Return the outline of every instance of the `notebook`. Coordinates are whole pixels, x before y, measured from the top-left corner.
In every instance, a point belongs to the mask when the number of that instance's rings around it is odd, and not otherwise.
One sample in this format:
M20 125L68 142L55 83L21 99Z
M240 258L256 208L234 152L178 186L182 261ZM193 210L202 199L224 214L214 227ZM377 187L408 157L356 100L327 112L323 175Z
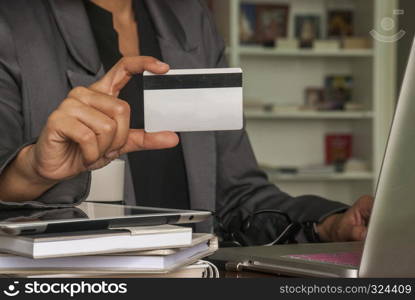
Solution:
M212 270L212 266L208 263L203 261L199 261L193 264L185 266L174 271L169 273L141 273L119 274L83 274L79 273L63 274L65 273L59 274L13 274L4 276L0 275L0 278L36 278L40 279L49 278L114 278L112 279L119 278L218 278L217 274Z
M168 248L175 248L189 246L192 241L192 229L188 227L184 227L172 225L162 225L160 226L148 226L119 228L112 230L87 231L66 233L41 234L22 236L0 236L0 251L24 256L32 258L46 258L87 255L103 253L114 253L141 250Z
M134 274L138 273L151 274L162 274L171 272L183 266L192 264L204 257L211 255L217 250L218 246L217 238L209 234L195 234L189 247L177 249L170 249L150 251L107 254L85 256L35 259L8 254L0 254L0 273L3 274L106 274Z

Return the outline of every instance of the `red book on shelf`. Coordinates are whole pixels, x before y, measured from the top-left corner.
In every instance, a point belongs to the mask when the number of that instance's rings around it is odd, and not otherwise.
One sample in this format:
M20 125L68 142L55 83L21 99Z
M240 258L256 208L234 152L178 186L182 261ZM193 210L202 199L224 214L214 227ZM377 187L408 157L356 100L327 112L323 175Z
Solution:
M345 162L352 157L352 134L328 134L325 139L326 159L326 163L330 165L336 162Z

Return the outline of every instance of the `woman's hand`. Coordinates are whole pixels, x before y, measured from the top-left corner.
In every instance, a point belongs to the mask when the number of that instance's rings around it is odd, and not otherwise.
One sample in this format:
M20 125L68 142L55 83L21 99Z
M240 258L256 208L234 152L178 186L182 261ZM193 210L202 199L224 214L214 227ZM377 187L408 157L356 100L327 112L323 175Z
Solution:
M370 196L362 196L346 213L333 215L325 219L321 224L317 226L317 230L321 239L324 241L338 242L355 241L362 241L365 239L367 232L367 228L373 207L374 199Z
M100 169L119 156L133 151L168 148L176 146L179 140L177 135L173 132L147 133L142 130L130 129L130 106L124 101L117 98L121 89L125 86L134 74L141 73L146 70L158 74L164 74L169 70L169 66L152 57L129 57L121 60L100 80L89 87L78 87L72 90L58 108L50 116L36 144L27 147L20 152L16 160L6 170L26 182L25 188L30 189L32 188L38 192L28 194L23 200L31 200L39 196L55 184L73 177L88 170ZM0 181L0 186L4 185L4 177Z

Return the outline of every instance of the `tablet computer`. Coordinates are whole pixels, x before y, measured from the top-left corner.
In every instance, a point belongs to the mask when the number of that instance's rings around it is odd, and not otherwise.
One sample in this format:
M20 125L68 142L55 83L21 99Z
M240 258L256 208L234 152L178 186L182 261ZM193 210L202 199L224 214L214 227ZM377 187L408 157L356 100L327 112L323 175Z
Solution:
M0 233L12 235L23 235L43 233L48 233L69 232L87 230L110 229L123 227L142 226L151 226L167 224L185 224L201 222L208 219L213 213L206 211L184 210L131 206L85 202L75 207L55 209L30 209L8 210L0 211Z

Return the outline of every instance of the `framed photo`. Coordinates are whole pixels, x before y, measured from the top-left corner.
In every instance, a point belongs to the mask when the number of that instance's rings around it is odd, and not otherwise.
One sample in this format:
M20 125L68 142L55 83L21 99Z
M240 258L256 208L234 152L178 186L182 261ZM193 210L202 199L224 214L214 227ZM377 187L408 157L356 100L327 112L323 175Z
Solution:
M319 110L324 109L325 103L325 92L323 88L315 87L308 87L310 88L306 88L305 93L304 108L306 109L315 110Z
M353 86L353 77L348 75L333 75L331 76L327 76L325 80L325 87L326 91L325 96L326 97L327 109L332 110L345 110L346 104L352 100Z
M354 12L351 10L332 10L328 12L327 20L328 38L341 38L349 36L353 36L354 32Z
M256 6L256 27L257 29L256 34L257 38L257 42L266 46L275 46L275 41L279 38L283 38L287 37L288 25L289 9L289 5L261 5Z
M312 48L314 40L321 38L321 34L322 32L321 28L322 24L321 17L316 15L297 15L295 18L295 34L296 38L300 40L300 48Z
M257 14L256 9L256 4L241 4L241 8L239 24L240 30L240 40L241 44L251 44L256 43L256 28L257 22L256 18Z

